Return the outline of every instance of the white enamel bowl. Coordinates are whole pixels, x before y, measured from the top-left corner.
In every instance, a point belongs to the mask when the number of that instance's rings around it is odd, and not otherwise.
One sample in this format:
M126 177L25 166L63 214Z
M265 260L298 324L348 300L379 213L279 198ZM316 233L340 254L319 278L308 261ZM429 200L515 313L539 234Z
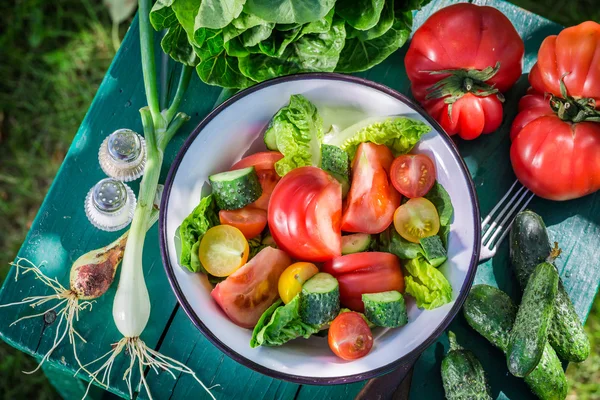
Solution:
M208 339L229 356L248 367L273 377L299 383L328 384L347 383L371 378L411 362L442 333L459 310L471 286L476 268L480 247L479 212L472 180L452 141L433 120L404 96L384 86L359 78L334 74L305 74L270 80L241 92L217 108L202 121L184 144L172 166L167 179L160 214L161 252L166 271L179 302L193 322ZM178 265L174 237L177 227L194 208L208 188L208 175L226 170L240 158L264 149L261 133L274 114L288 103L291 94L303 94L320 109L325 106L338 109L323 116L326 124L336 123L344 127L369 116L404 115L424 121L432 127L432 131L423 138L415 151L428 154L435 160L438 181L448 190L455 209L449 240L448 261L440 268L453 287L453 302L434 310L422 311L409 301L409 323L401 328L388 330L380 328L374 330L374 347L366 357L350 362L339 359L329 350L326 338L297 339L277 348L250 348L251 331L237 326L227 318L210 296L211 286L203 275L189 273Z

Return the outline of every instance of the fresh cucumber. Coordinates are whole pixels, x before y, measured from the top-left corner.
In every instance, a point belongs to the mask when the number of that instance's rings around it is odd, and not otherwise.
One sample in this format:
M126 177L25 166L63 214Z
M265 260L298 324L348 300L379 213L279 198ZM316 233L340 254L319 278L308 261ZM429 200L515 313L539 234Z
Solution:
M246 168L220 173L209 176L209 180L211 184L217 205L221 210L233 210L242 208L258 199L262 193L262 189L254 166Z
M371 235L364 233L358 233L342 236L341 241L341 249L342 255L357 253L367 251L372 241Z
M554 311L554 304L559 278L555 266L548 262L544 262L538 265L529 279L522 298L511 333L507 353L507 364L510 372L515 376L523 377L529 374L538 364L542 356L548 337L548 330Z
M329 173L341 183L342 187L342 194L343 198L346 197L350 187L350 182L349 173L350 171L348 154L345 151L338 147L326 144L321 145L321 168Z
M403 326L408 322L407 312L405 302L401 293L393 290L379 293L363 294L362 297L366 318L377 326L392 328Z
M274 151L278 151L276 140L276 131L275 129L271 129L271 126L269 126L265 133L263 138L267 149Z
M437 267L444 263L447 259L447 253L445 248L440 237L436 235L435 236L431 236L420 239L420 243L423 250L424 255L427 260L432 266Z
M300 297L300 306L299 311L302 321L308 324L319 325L327 323L333 320L338 314L340 310L339 285L337 280L331 275L327 273L318 273L304 283Z
M453 332L449 332L448 337L450 345L450 349L442 361L441 368L441 373L446 399L451 400L492 400L484 369L479 361L472 352L463 348L457 343L456 338Z
M535 267L549 256L551 249L545 225L541 217L532 211L527 210L518 214L513 223L510 233L510 258L512 266L522 289L526 286L529 278ZM554 304L554 316L548 334L548 340L562 360L573 362L581 362L589 356L590 350L590 344L578 315L561 281L559 281L557 293Z
M470 326L494 345L506 353L510 342L510 333L517 315L517 309L509 296L497 288L487 285L474 285L470 292L463 307L463 313ZM568 387L562 365L550 343L546 343L542 357L536 368L528 375L524 379L536 396L543 400L565 400Z

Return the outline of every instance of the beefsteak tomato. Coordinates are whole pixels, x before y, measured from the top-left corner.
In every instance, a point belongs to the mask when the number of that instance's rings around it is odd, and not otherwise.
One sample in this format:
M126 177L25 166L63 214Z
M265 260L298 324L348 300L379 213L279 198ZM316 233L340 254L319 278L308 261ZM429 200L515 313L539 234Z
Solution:
M401 202L401 196L391 184L388 176L393 159L393 155L387 146L367 142L359 144L352 166L352 182L343 213L341 229L347 232L356 232L374 234L383 232L392 222L394 212Z
M552 200L569 200L589 194L600 189L600 122L591 122L587 121L573 122L577 117L577 108L581 106L575 99L567 97L567 99L544 95L531 90L519 102L519 113L513 123L510 134L512 141L510 156L514 171L520 182L538 196ZM594 110L587 109L588 113L592 115ZM571 105L565 109L566 101Z
M444 8L434 14L415 32L405 59L405 65L414 96L424 107L431 116L438 121L448 134L453 135L457 134L464 139L473 139L484 133L491 133L499 127L502 121L502 93L508 90L522 74L521 62L524 52L524 43L508 18L495 8L465 3L461 3Z
M221 282L212 290L211 295L230 319L237 325L246 328L253 328L256 324L265 310L271 306L279 296L278 289L278 282L281 275L291 263L291 259L284 251L270 247L266 247L247 263Z
M340 224L342 204L342 193L341 184L326 172L316 167L307 166L292 170L282 178L273 191L271 197L268 210L268 223L270 231L278 247L284 250L294 258L302 260L317 262L326 261L341 254L341 233Z
M575 26L564 29L557 35L548 36L543 42L538 53L538 58L529 75L529 80L533 88L540 93L550 93L556 96L561 96L561 90L560 83L563 78L568 94L576 99L583 98L594 99L596 108L600 108L600 24L591 21L587 21Z
M362 301L362 293L378 293L393 290L404 292L404 279L399 259L393 254L382 252L362 252L337 257L323 264L323 271L331 274L338 280L340 292L340 303L352 310L362 312L364 311L364 305Z

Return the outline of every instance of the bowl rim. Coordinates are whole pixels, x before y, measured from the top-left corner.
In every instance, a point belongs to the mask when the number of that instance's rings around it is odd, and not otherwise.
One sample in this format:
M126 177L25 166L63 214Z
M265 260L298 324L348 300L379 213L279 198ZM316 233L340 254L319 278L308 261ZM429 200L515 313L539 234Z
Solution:
M440 125L417 104L401 93L382 84L371 81L364 78L336 73L322 72L318 73L303 73L274 78L257 84L238 92L212 110L198 124L184 142L171 165L165 183L160 207L159 224L159 242L162 261L170 284L177 299L186 314L197 328L211 343L228 356L239 363L255 371L273 378L299 384L326 385L348 384L373 378L389 372L404 364L414 363L421 353L439 337L459 312L473 283L478 263L481 244L480 209L474 183L466 165L459 153L455 143ZM425 340L409 353L384 366L362 373L336 377L311 377L294 375L274 370L259 364L241 355L226 345L209 329L205 326L188 302L178 283L167 249L166 219L169 199L173 182L183 158L189 148L205 127L219 114L235 102L259 90L282 83L314 79L323 80L342 81L362 85L384 93L406 104L419 114L439 132L442 139L449 145L450 151L459 165L467 184L471 201L474 206L475 248L471 258L466 276L455 303L446 316L438 326Z

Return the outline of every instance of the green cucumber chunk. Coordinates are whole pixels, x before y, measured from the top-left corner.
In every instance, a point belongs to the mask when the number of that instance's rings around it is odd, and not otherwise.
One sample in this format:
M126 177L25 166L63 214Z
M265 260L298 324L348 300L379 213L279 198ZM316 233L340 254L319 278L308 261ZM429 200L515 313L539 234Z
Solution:
M308 324L320 325L330 322L339 314L340 306L339 283L331 274L321 272L315 275L304 283L300 296L300 306L299 311L302 321Z
M362 298L365 308L365 317L374 324L378 326L393 328L399 327L405 325L408 321L407 312L405 302L401 293L397 291L389 291L379 293L363 294Z
M507 364L510 372L516 376L523 377L529 374L537 365L541 359L548 336L548 330L554 311L554 303L559 278L555 267L550 263L545 262L538 265L531 276L524 292L511 333L507 354Z
M258 199L262 193L262 189L255 168L252 166L247 168L219 173L209 176L209 180L211 184L217 205L221 210L233 210L242 208Z
M517 308L507 294L492 286L480 284L472 287L463 307L463 313L470 326L494 345L506 353L510 342L510 334L517 315ZM542 400L564 400L567 395L568 386L561 362L550 344L546 343L541 360L535 369L528 375L524 379L535 395Z
M551 251L549 240L545 225L541 217L532 211L526 210L517 215L510 231L510 261L522 291L526 286L530 276L537 265L546 260ZM548 340L561 359L571 362L581 362L589 356L591 349L590 341L587 337L580 319L569 296L559 279L557 294L554 303L554 314L548 334Z
M321 168L329 173L341 183L342 187L342 197L345 198L350 188L350 180L349 176L350 170L348 154L345 151L338 147L326 144L321 145Z
M453 332L449 332L448 335L450 345L450 349L442 361L441 368L441 373L444 390L447 400L492 400L485 372L480 362L472 352L463 348L457 343L456 338Z
M424 254L426 259L432 266L437 267L443 264L447 259L447 253L442 242L441 238L437 235L420 239L420 243L423 249Z
M267 149L274 151L278 151L276 140L276 133L275 129L270 129L270 126L266 131L263 138Z
M372 242L372 238L370 234L362 233L353 234L342 236L341 240L342 250L342 255L357 253L367 251Z

